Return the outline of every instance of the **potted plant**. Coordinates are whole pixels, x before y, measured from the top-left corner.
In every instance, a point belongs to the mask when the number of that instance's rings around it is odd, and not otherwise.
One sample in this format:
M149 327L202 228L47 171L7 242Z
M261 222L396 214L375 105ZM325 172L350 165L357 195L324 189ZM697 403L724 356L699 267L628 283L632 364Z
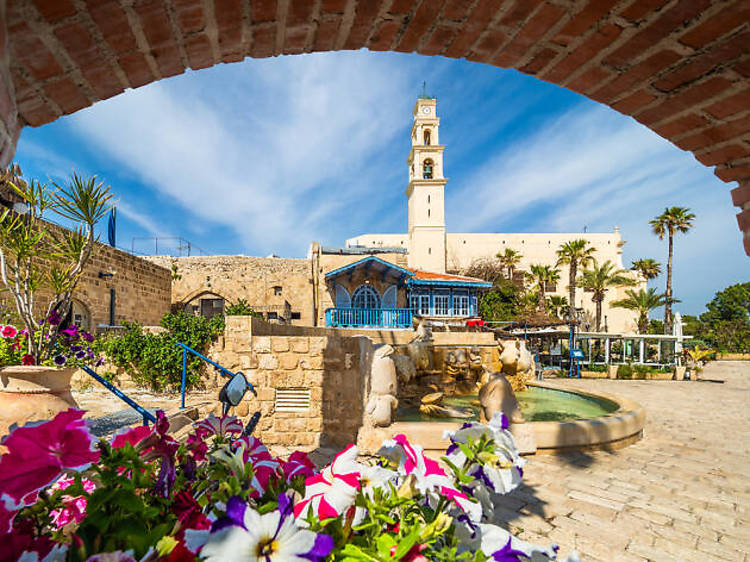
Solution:
M74 173L66 186L44 184L36 180L24 181L19 166L12 166L0 173L0 187L20 201L11 209L6 208L0 215L0 278L13 303L14 311L24 328L19 330L13 325L3 326L0 343L0 434L12 423L22 423L34 419L47 419L75 404L70 392L70 379L78 363L95 360L87 344L94 338L72 326L65 326L64 322L70 313L73 295L97 242L94 226L108 212L109 189L93 177L85 179ZM72 223L72 228L62 228L50 223L51 217Z

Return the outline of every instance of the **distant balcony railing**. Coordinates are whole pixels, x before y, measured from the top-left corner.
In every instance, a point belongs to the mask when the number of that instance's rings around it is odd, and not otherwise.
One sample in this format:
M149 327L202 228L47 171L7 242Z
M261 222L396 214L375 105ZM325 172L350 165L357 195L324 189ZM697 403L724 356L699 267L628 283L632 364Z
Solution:
M330 327L361 328L410 328L412 325L412 310L403 308L387 308L375 309L353 308L330 308L325 311L326 325Z

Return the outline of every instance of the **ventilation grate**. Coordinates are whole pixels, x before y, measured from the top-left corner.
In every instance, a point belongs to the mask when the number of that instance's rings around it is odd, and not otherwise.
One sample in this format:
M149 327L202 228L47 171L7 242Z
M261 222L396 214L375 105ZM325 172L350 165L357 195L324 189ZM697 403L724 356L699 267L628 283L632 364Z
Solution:
M310 390L301 388L280 388L276 389L275 402L275 411L280 412L299 412L304 411L310 408Z

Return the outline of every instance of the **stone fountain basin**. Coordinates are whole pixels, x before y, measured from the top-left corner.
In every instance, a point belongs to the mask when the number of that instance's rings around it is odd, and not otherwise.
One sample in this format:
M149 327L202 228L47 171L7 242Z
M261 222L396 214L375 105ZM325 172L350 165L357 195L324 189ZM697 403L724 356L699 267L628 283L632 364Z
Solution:
M617 404L617 408L608 414L593 418L564 421L539 421L512 425L511 430L516 438L517 444L522 454L562 453L566 452L596 450L615 450L629 445L641 439L646 417L645 409L637 402L615 395L564 389L549 383L533 382L528 385L592 398L596 400L607 400ZM434 456L443 455L450 442L443 438L444 431L456 431L463 424L452 420L445 422L396 422L385 428L361 428L358 440L360 451L374 455L384 440L402 432L410 441L424 447L425 451Z

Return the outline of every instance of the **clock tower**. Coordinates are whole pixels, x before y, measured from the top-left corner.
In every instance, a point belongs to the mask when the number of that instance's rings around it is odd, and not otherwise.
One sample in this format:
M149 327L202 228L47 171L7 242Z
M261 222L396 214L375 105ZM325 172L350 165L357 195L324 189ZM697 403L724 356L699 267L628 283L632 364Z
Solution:
M444 206L444 187L448 180L444 177L443 160L444 146L439 143L439 119L436 114L436 99L423 93L417 100L413 112L414 120L411 132L411 150L407 161L409 168L409 181L406 193L408 199L409 267L439 273L446 273L446 236Z

